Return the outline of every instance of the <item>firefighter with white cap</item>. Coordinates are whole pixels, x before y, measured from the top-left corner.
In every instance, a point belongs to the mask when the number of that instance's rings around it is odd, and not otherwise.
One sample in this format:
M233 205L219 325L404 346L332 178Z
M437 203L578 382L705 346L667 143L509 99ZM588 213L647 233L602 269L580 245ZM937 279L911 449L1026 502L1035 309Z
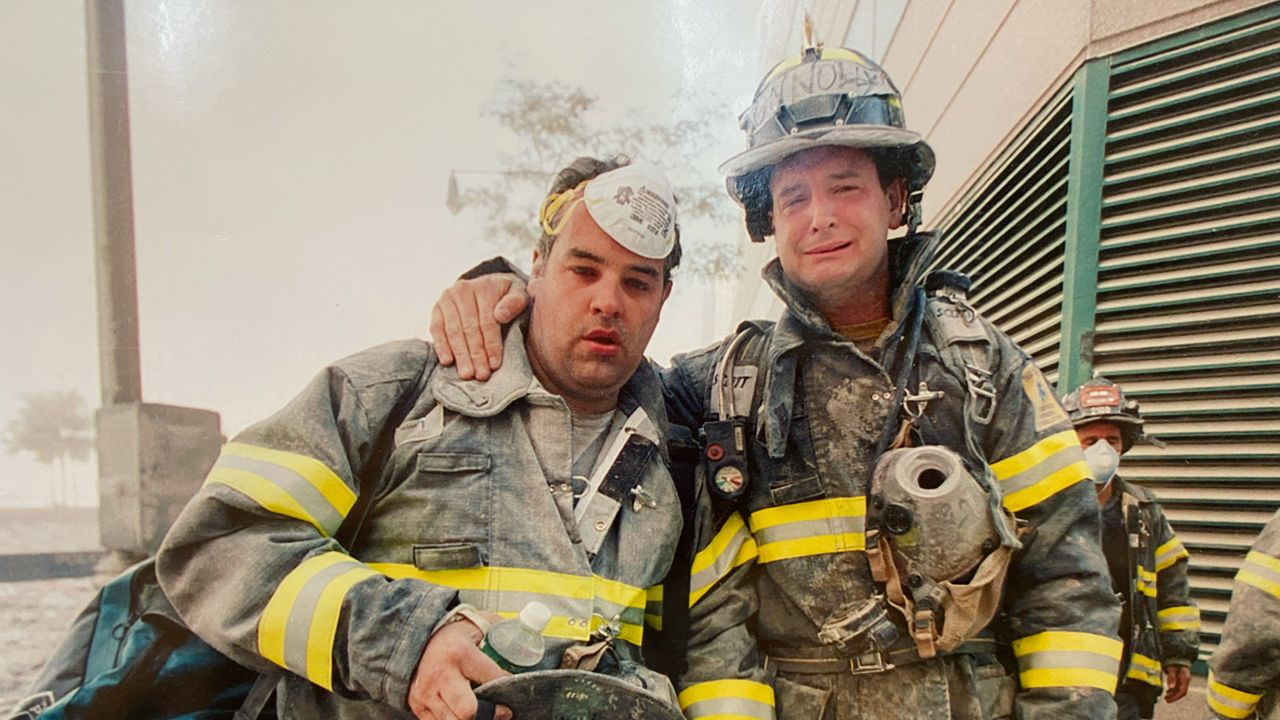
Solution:
M1138 401L1127 396L1119 385L1103 377L1094 377L1066 396L1063 402L1080 439L1094 479L1103 525L1103 547L1114 588L1122 603L1120 634L1125 643L1116 695L1119 720L1151 718L1163 685L1165 702L1175 702L1185 696L1190 682L1190 667L1199 653L1200 612L1191 598L1188 577L1189 554L1176 535L1152 492L1123 480L1117 473L1121 455L1143 440L1160 446L1161 442L1145 434Z
M641 654L649 592L668 573L683 520L666 461L666 415L658 376L641 360L671 286L670 273L681 258L674 200L667 178L652 165L581 158L558 174L540 214L543 235L534 252L530 292L536 299L526 318L510 327L503 368L484 384L464 379L452 368L438 366L432 345L415 339L378 346L333 364L282 410L240 433L224 450L204 485L175 523L156 559L160 583L187 624L217 649L248 668L278 675L277 711L280 718L367 718L469 719L480 707L472 686L489 682L485 695L501 705L537 694L543 701L498 708L499 718L610 718L631 699L646 717L679 717L670 683L644 666ZM495 614L514 615L534 599L549 608L545 654L527 684L506 674L477 647ZM366 507L356 540L342 547L333 538L349 512ZM372 489L359 481L384 438L393 439ZM594 683L590 668L612 670L610 682ZM407 400L409 408L395 426L388 425ZM565 686L557 672L576 672Z
M750 148L724 165L729 191L745 210L747 232L755 242L773 237L778 257L764 268L764 278L787 306L780 322L745 323L735 335L702 351L677 356L663 377L671 420L702 432L705 456L689 585L691 635L679 700L687 718L985 720L995 718L1104 720L1115 715L1112 693L1122 645L1114 635L1119 613L1098 540L1098 517L1088 470L1071 424L1047 382L1024 352L969 305L967 279L956 273L927 273L935 240L918 232L920 195L934 168L934 152L904 121L900 95L884 71L864 55L809 42L800 54L771 69L742 118ZM489 330L458 331L465 323L443 320L479 306L481 316L466 318L476 328L506 320L521 301L508 278L482 286L463 281L447 292L433 313L432 334L463 365L486 366ZM907 236L890 241L889 231L904 227Z

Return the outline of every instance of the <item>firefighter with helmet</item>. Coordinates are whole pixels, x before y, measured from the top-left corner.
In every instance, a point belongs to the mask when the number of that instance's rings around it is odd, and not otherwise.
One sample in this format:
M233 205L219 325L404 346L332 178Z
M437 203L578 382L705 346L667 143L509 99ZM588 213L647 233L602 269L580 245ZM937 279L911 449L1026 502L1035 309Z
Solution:
M749 148L723 165L729 191L742 207L752 241L773 237L778 256L762 272L786 308L779 322L749 322L719 344L676 357L662 375L670 420L701 433L706 449L693 524L694 549L688 581L689 651L679 683L681 706L687 718L974 720L1104 720L1115 716L1114 691L1122 643L1114 636L1120 610L1108 584L1090 475L1073 429L1051 388L1024 351L976 312L966 297L968 280L957 273L927 273L936 239L918 231L921 192L934 171L934 150L904 123L901 96L883 69L861 53L808 41L802 52L771 69L742 118ZM460 374L486 375L496 354L490 342L525 302L517 279L459 281L433 310L431 329L444 362L457 361Z
M1123 480L1117 473L1121 455L1143 440L1159 445L1159 441L1146 435L1137 400L1126 397L1122 388L1104 377L1090 379L1062 400L1080 439L1093 475L1103 523L1103 547L1115 592L1122 600L1121 636L1125 644L1116 699L1119 720L1151 718L1163 685L1166 703L1185 697L1190 681L1190 666L1198 654L1200 621L1199 612L1190 596L1187 572L1189 554L1172 529L1153 493Z

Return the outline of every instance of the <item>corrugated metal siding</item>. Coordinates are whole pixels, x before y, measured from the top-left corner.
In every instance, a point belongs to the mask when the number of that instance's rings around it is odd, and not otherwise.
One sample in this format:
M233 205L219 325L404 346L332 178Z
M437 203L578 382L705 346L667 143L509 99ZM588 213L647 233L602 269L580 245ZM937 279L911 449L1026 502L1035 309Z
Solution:
M956 269L966 273L975 281L971 300L987 319L992 320L1033 356L1052 382L1057 376L1062 300L1065 225L1072 101L1070 86L1061 91L975 182L953 209L937 223L943 240L934 266Z
M1274 9L1141 47L1113 58L1108 115L1094 359L1095 371L1117 381L1140 400L1151 431L1169 443L1167 450L1141 445L1124 457L1123 476L1155 490L1192 557L1192 584L1205 621L1205 656L1215 645L1230 595L1231 581L1246 548L1280 502L1280 19Z

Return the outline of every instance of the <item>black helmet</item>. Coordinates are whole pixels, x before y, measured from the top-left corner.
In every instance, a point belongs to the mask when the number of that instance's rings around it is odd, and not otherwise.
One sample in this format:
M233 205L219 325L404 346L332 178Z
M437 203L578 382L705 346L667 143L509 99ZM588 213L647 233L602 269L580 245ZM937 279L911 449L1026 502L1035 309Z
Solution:
M1063 398L1063 405L1074 427L1080 427L1096 421L1106 421L1114 424L1121 430L1123 451L1127 451L1136 443L1145 440L1157 445L1163 445L1158 440L1145 434L1143 427L1144 423L1137 400L1126 398L1123 389L1117 384L1103 377L1096 377L1087 381Z
M776 65L762 80L749 107L740 117L740 125L748 135L748 149L724 162L720 168L731 196L746 210L749 233L754 241L763 241L767 229L753 215L753 207L761 202L761 171L798 152L818 146L839 145L892 154L907 186L912 225L918 221L919 194L935 170L935 153L919 134L906 129L900 94L883 68L861 53L845 48L825 48L810 41L800 53Z

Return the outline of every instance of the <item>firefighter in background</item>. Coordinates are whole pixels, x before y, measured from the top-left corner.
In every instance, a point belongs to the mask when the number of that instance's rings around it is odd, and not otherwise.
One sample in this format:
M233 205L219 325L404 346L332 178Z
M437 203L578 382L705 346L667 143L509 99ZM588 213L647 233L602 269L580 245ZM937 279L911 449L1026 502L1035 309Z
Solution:
M1063 399L1092 469L1103 522L1103 545L1114 589L1123 602L1120 635L1125 644L1116 699L1119 720L1151 718L1163 684L1165 701L1171 703L1185 697L1190 681L1190 667L1199 650L1200 613L1190 597L1187 573L1188 553L1173 531L1155 497L1149 491L1124 481L1116 473L1122 455L1140 441L1160 443L1145 434L1137 400L1127 399L1119 385L1100 377L1089 380Z
M1236 577L1230 606L1220 642L1209 661L1210 670L1207 697L1211 718L1233 720L1256 718L1263 720L1280 720L1280 511L1266 525L1252 547Z

